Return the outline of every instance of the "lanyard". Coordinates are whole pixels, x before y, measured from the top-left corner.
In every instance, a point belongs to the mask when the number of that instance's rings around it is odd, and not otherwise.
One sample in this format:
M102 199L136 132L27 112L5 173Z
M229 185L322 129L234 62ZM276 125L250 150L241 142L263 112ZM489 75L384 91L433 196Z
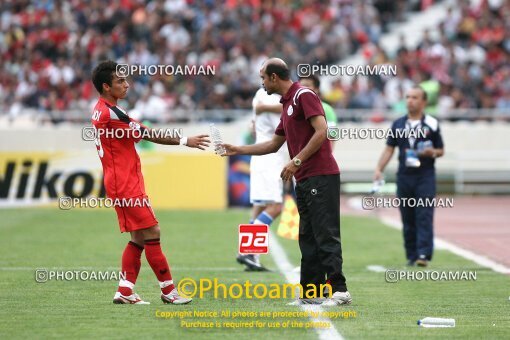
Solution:
M416 137L418 134L419 129L421 129L421 119L420 122L414 127L416 128L412 128L411 124L409 120L407 120L406 123L406 132L408 135L408 141L411 149L414 149L414 145L416 140Z

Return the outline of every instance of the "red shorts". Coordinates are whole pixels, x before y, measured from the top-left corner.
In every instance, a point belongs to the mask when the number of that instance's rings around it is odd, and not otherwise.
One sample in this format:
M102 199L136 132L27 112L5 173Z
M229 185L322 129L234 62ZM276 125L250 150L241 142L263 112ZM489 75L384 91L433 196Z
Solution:
M122 232L130 232L138 230L150 228L158 224L157 220L150 204L145 203L149 201L147 196L143 197L142 196L135 198L130 199L135 200L137 204L127 204L119 206L114 206L117 213L120 230Z

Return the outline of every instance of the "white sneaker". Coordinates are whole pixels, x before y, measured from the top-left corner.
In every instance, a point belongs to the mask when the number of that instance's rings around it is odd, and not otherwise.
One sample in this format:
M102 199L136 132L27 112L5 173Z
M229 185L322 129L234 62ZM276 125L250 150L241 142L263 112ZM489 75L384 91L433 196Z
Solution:
M169 294L163 294L162 293L161 298L164 303L180 305L189 303L193 300L190 298L188 298L180 296L177 290L177 289L174 288Z
M138 294L134 293L132 295L126 296L122 295L120 292L116 292L113 299L113 303L116 304L140 304L147 305L151 303L149 302L143 301L139 296Z
M342 305L351 304L352 300L352 298L349 292L336 292L331 296L333 297L329 298L320 305L323 306L335 306Z
M288 306L297 306L301 305L301 301L298 299L294 300L293 301L286 304Z
M288 306L310 305L321 305L326 300L323 298L304 298L302 299L297 299L291 302L286 304Z

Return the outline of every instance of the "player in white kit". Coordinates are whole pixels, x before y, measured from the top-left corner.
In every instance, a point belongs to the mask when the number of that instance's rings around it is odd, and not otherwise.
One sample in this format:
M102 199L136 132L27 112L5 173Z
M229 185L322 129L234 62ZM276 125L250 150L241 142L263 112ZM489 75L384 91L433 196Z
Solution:
M290 160L285 143L276 153L259 156L252 156L250 166L250 200L253 205L251 223L256 224L265 224L270 225L280 214L282 210L283 194L283 184L280 174L282 170ZM282 107L280 100L281 96L276 94L268 95L264 89L260 88L255 95L252 104L256 137L256 143L260 143L271 140L277 127L280 122L280 118ZM237 261L241 264L246 265L248 271L266 271L267 269L260 264L259 255L248 255L238 254Z

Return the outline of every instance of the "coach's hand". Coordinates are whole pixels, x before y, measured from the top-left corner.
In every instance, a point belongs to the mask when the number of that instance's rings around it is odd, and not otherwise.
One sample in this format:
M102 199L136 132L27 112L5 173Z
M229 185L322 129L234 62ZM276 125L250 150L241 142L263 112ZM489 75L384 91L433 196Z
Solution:
M239 153L239 147L237 146L232 145L228 144L220 144L225 150L226 152L223 154L221 154L222 157L227 156L231 156L238 155Z
M298 168L294 163L293 161L292 161L288 163L283 169L280 176L281 177L283 181L287 181L291 180Z
M209 146L210 140L208 139L209 135L197 135L199 136L188 137L187 141L186 146L193 148L197 148L203 150L205 150L206 149L204 148Z
M434 149L432 148L425 148L421 153L420 151L419 156L425 157L429 157L434 158L436 157L436 153Z
M375 181L380 181L383 177L382 171L378 169L375 169L373 179Z

